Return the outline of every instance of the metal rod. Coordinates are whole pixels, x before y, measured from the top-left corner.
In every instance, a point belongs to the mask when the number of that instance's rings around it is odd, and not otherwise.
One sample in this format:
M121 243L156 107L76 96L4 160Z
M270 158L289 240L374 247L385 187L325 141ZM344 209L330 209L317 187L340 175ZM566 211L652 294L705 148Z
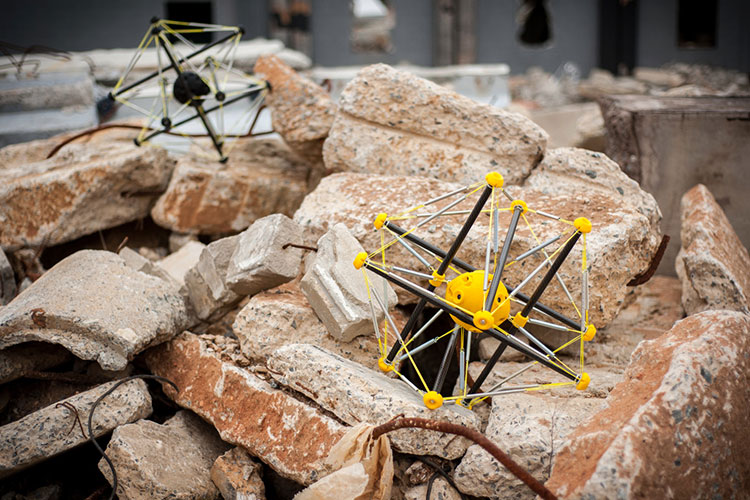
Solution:
M493 225L493 252L497 253L499 246L499 211L495 208L492 215L493 219L492 223Z
M424 203L423 205L426 206L442 200L449 197L460 193L465 192L471 189L471 186L465 186L448 193L439 196L431 199Z
M533 363L529 363L529 364L506 377L496 384L491 388L490 388L488 392L493 392L499 389L503 385L509 381L524 373L536 365Z
M433 345L438 341L440 337L433 337L433 338L422 344L410 350L409 349L409 354L404 354L398 358L397 358L395 362L400 362L406 359L410 356L422 351L427 348Z
M535 213L541 216L556 220L560 220L560 217L554 215L538 210Z
M568 331L568 328L563 326L548 322L532 318L528 318L528 323L553 329L561 331Z
M490 270L491 243L489 240L487 244L485 260L485 268L483 284L483 291L487 290L489 278Z
M484 310L491 310L492 308L506 262L520 216L523 211L523 206L516 205L506 236L500 256L496 265L495 270L488 294L484 306Z
M585 333L587 317L587 312L589 307L588 284L588 269L583 271L582 284L582 300L581 309L582 307L581 316L581 331Z
M451 355L455 347L457 336L460 326L456 324L450 337L449 342L444 354L433 388L434 391L441 393L442 389L447 373L449 362L452 357Z
M398 242L410 253L422 263L427 269L431 269L433 267L420 255L401 237L397 237L396 240ZM431 275L429 278L432 279Z
M557 357L553 351L552 351L545 345L524 328L519 326L518 330L552 359L557 359Z
M559 235L546 241L522 254L514 259L514 262L519 262L524 259L536 253L541 250L560 239L561 235Z
M379 296L374 287L372 287L371 290L373 296L376 300L383 311L385 317L388 322L394 330L394 332L401 343L404 344L398 329L390 315L382 300Z
M424 273L422 273L398 266L393 265L395 266L392 266L392 270L400 272L414 276L428 279L432 279L432 276Z

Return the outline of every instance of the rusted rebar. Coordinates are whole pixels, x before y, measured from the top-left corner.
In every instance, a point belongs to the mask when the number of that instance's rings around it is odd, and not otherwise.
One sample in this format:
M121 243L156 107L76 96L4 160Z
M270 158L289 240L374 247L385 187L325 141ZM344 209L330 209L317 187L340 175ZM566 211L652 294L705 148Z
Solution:
M663 236L659 246L647 270L633 278L627 285L633 287L641 285L647 282L655 273L660 263L671 237L665 234Z
M556 500L557 498L553 493L513 460L509 456L482 434L470 428L456 424L428 419L411 417L393 419L375 428L372 435L373 439L377 439L381 435L403 428L421 428L429 430L462 436L476 443L488 452L501 463L513 474L544 500Z

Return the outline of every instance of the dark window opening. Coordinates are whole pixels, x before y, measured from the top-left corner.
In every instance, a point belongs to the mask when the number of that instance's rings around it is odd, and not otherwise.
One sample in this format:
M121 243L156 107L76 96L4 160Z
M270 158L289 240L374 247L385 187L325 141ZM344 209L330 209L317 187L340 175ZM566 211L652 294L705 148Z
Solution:
M718 0L679 0L678 7L678 46L682 48L716 48L716 41Z
M546 0L524 0L518 12L517 22L520 26L518 37L521 42L526 45L535 46L544 45L551 41L552 37L551 22L548 8L546 4Z
M166 2L166 19L174 21L192 22L209 24L213 23L211 2ZM184 38L193 43L198 44L210 43L212 40L212 32L203 32L201 33L180 33ZM174 42L177 38L171 35L170 40Z

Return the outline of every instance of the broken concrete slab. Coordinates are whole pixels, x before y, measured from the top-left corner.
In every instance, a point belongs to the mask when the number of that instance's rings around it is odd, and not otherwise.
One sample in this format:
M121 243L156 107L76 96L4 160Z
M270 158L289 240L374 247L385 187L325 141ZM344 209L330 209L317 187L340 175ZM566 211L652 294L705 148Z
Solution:
M583 102L551 107L544 107L540 109L526 109L520 106L515 106L521 113L527 116L549 134L547 149L566 147L578 147L598 151L603 151L606 144L606 131L598 104L594 102Z
M58 345L43 343L30 342L13 346L0 350L0 385L25 376L32 372L44 371L57 366L71 359L70 352Z
M658 225L662 218L661 211L653 196L640 188L638 184L622 172L619 166L602 153L576 148L558 148L548 150L540 164L524 182L524 187L531 188L549 195L569 195L576 192L598 192L610 198L617 203L630 205L647 218L652 225Z
M41 341L61 345L81 359L95 360L106 370L120 370L141 351L171 338L187 326L188 314L184 301L175 287L161 279L138 272L129 267L122 258L111 252L84 249L62 260L0 311L0 349L21 343Z
M383 175L404 175L433 178L466 184L475 182L491 170L498 170L509 184L519 184L540 161L546 148L547 134L529 119L521 115L478 103L431 82L383 64L365 67L346 87L339 98L339 110L323 149L326 166L335 171L371 172Z
M198 263L187 272L184 277L189 299L198 317L202 320L212 320L226 313L235 304L242 298L226 285L225 279L232 255L239 242L239 234L214 241L202 249Z
M119 426L114 431L105 451L112 462L118 479L116 494L118 498L130 500L144 500L156 498L215 500L220 498L220 493L211 480L209 470L216 459L230 447L222 442L215 430L190 411L181 410L162 425L145 419L134 423ZM103 458L99 463L99 469L111 485L113 482L112 471Z
M343 342L349 342L359 335L374 335L372 315L368 290L360 270L354 268L352 264L354 257L364 250L344 224L338 222L317 243L317 250L300 283L300 288L332 337ZM397 301L396 294L388 283L379 276L371 276L370 282L386 305L394 306ZM383 321L384 315L381 309L376 308L378 315L377 322Z
M605 398L566 398L537 393L515 393L492 398L492 409L485 435L512 459L536 479L544 483L549 476L556 453L563 445L570 433L583 421L606 406ZM478 445L472 445L455 470L454 481L461 492L471 496L498 498L535 498L535 494L504 466Z
M750 122L746 119L750 111L750 97L700 97L612 96L600 101L608 135L607 155L618 163L626 174L638 182L644 190L653 194L665 217L662 226L664 233L676 238L680 231L680 202L682 195L698 183L704 184L715 196L745 247L750 247L750 219L746 216L750 211L750 200L744 188L747 184L750 143L746 139L750 134ZM673 265L679 246L675 241L667 249L657 273L675 276Z
M124 144L70 144L51 159L32 163L4 164L0 172L0 223L4 227L0 239L0 245L7 251L30 246L51 246L147 216L155 196L166 188L173 167L165 150L154 148L142 148Z
M304 237L302 228L288 217L282 214L273 214L257 220L246 230L238 236L238 241L226 271L226 284L235 293L241 295L253 295L263 290L277 286L292 280L299 274L303 252L302 249L289 245L304 245Z
M185 277L188 271L198 263L202 252L206 245L198 241L191 240L187 242L178 249L156 263L160 268L167 272L169 276L182 286L185 285Z
M291 216L301 202L308 189L307 181L309 166L298 158L278 139L240 139L232 150L227 163L223 164L192 154L187 154L178 160L166 191L161 195L151 211L154 221L161 226L180 233L220 235L242 231L259 218L275 213L283 213Z
M129 247L124 247L117 254L125 261L126 265L139 272L156 277L175 286L179 286L177 282L164 269L160 267L153 261L145 257Z
M5 253L1 247L0 250L0 306L6 305L8 303L14 298L17 292L17 288L15 280L15 273Z
M255 376L252 372L222 359L214 346L207 339L186 332L169 342L146 353L145 360L150 370L175 382L179 388L179 393L165 385L166 394L178 404L195 412L214 426L226 442L241 446L267 464L282 476L307 485L322 477L325 471L324 461L332 447L344 433L344 427L333 419Z
M408 417L420 417L446 421L478 429L479 419L471 411L456 405L446 405L436 410L430 410L425 407L422 397L400 380L393 379L315 346L303 344L292 344L279 348L266 363L271 376L281 384L305 395L351 426L364 421L376 425L384 423L401 413ZM404 429L388 435L393 446L399 452L421 455L434 455L453 460L463 455L469 443L466 439L444 434L438 435L419 429ZM345 399L340 394L347 394Z
M269 82L271 90L266 96L266 104L271 110L274 130L280 134L291 148L317 169L322 169L322 147L332 125L336 111L336 105L326 91L312 81L300 75L275 55L265 55L258 58L253 73Z
M344 342L331 336L302 293L297 282L292 282L260 293L252 297L244 308L238 313L232 326L232 332L239 340L242 351L249 359L264 364L274 351L283 345L303 343L320 346L328 351L365 366L376 367L379 354L379 348L375 335L357 337L349 342ZM394 321L401 325L404 321L402 317L394 312ZM389 339L389 344L394 343L393 334Z
M738 237L722 209L706 186L699 184L686 193L681 200L681 216L682 222L681 235L682 245L676 259L676 270L682 285L682 303L687 315L710 309L726 309L750 313L750 254Z
M265 500L265 486L262 479L262 464L251 457L243 448L235 447L217 458L210 470L211 479L218 489L224 500Z
M568 442L558 453L547 487L561 497L600 497L645 498L662 496L666 490L675 497L741 496L749 487L750 467L746 409L750 399L746 375L750 369L750 316L732 311L708 311L693 315L679 322L667 333L656 339L640 343L626 371L624 381L617 385L610 395L607 408L592 416L568 436Z
M627 282L648 268L661 240L660 228L634 208L599 190L579 188L574 184L566 195L547 195L531 188L513 186L508 189L513 197L524 200L530 207L570 220L583 216L592 221L593 229L586 239L589 268L589 285L590 321L598 328L606 326L616 314L627 291ZM461 185L425 178L379 176L374 174L339 173L325 177L314 191L307 196L294 218L312 237L320 237L336 223L344 223L367 251L373 252L382 246L380 234L373 230L373 220L381 212L397 213L441 194L460 189ZM523 224L516 232L510 252L511 258L536 246L542 241L569 231L567 227L538 216L528 215L528 219L534 234ZM457 257L478 268L484 267L489 218L480 217L468 234ZM454 240L465 220L465 215L445 217L416 233L429 242L445 249ZM573 297L581 298L581 245L578 245L564 263L559 273ZM508 267L503 274L504 281L513 287L519 284L542 261L538 254ZM578 317L568 298L559 286L549 287L540 301L572 318ZM421 266L414 257L398 244L388 249L388 260L392 263ZM510 211L500 211L498 227L507 228L510 221ZM475 202L475 198L460 202L453 210L470 210ZM397 287L396 291L402 304L414 298ZM540 272L527 286L531 291L542 277Z
M0 428L0 477L4 477L56 455L88 441L88 434L84 435L75 423L76 414L62 404L69 404L76 408L81 421L86 423L92 404L117 382L111 382L70 397L56 404L44 408ZM151 398L146 385L142 380L133 380L124 383L108 396L104 402L97 406L92 423L93 435L98 437L111 431L118 426L146 417L152 413Z

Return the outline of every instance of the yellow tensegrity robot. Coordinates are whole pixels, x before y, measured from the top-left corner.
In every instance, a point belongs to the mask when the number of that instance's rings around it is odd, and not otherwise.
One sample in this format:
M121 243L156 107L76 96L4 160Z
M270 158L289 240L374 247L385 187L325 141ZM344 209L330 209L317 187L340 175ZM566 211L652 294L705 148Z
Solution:
M384 372L392 372L421 395L427 408L436 409L445 404L458 404L469 407L491 396L568 385L585 390L591 378L584 371L584 343L593 339L597 329L589 321L588 269L585 240L592 227L591 222L583 217L570 220L530 207L522 200L514 199L503 186L503 178L498 172L491 172L480 182L433 198L392 216L382 213L373 220L375 229L384 233L381 247L369 254L362 252L354 258L354 267L362 270L374 316L377 307L384 313L386 320L381 329L375 316L376 334L380 348L379 368ZM419 298L415 308L402 330L397 328L379 291L370 282L368 272L377 275ZM457 258L456 254L480 215L488 218L484 268L478 268ZM417 234L438 218L468 214L458 234L447 250L442 249ZM528 359L529 363L487 390L481 388L507 346L516 349ZM428 385L414 358L415 354L433 345L446 336L449 340L433 385ZM501 342L481 373L471 382L469 375L469 355L472 343L486 334ZM577 245L581 247L580 298L577 304L558 270ZM557 281L569 300L578 318L574 319L540 302L553 279ZM542 260L514 288L503 282L503 270L531 257ZM527 323L567 333L568 337L557 349L551 349L528 331ZM564 380L513 385L515 379L537 364L548 368L550 375ZM459 352L459 372L456 395L444 395L443 389L451 354L457 348ZM533 248L511 257L511 247L517 232L524 227L536 243ZM559 227L559 233L542 242L528 219L541 218ZM421 265L419 270L391 262L392 248L403 247ZM563 348L579 343L580 360L575 369L564 362L558 354ZM430 326L443 314L449 315L454 326L446 332L430 333ZM503 211L511 214L504 241L500 246L499 216ZM413 381L401 373L402 362L411 365L419 380ZM471 210L452 210L460 203L479 196ZM427 304L438 311L425 321L421 319ZM418 212L445 200L450 202L430 213ZM401 221L414 222L413 228L405 228L398 225ZM395 337L390 348L388 340L389 328ZM432 335L422 343L414 342L423 335ZM524 288L530 288L530 296L523 292ZM512 315L512 307L519 310Z

